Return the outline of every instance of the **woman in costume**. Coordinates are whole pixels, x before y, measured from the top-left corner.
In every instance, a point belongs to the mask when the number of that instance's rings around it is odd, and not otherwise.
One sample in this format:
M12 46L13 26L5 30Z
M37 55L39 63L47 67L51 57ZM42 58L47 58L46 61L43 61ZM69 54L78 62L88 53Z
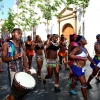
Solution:
M59 49L59 43L57 42L58 40L58 35L57 34L53 34L52 39L51 41L51 37L49 37L46 44L46 48L48 52L47 53L47 61L46 59L47 67L47 75L46 75L44 80L43 81L44 86L46 83L46 79L51 78L54 71L55 77L55 84L54 88L56 92L60 92L62 90L60 90L58 82L59 82L59 72L60 68L59 64L59 60L57 56L57 52Z
M60 39L59 44L60 48L58 53L60 64L62 64L62 59L65 66L65 70L69 70L68 66L67 65L67 52L66 51L67 47L66 49L67 44L66 43L65 38L62 34L61 37L61 41ZM61 67L60 68L61 70Z
M33 42L31 37L30 34L27 38L27 40L25 44L26 48L26 52L28 60L29 69L31 69L32 59L34 55L34 49L33 51L34 47L34 42Z
M79 45L76 43L77 34L76 36L76 34L72 34L70 37L70 43L68 47L68 56L69 64L70 68L72 68L72 63L73 65L74 60L70 58L69 57L70 52L76 47ZM71 69L69 74L68 83L68 84L72 84L72 80L73 74L72 69Z
M79 80L81 84L81 89L84 99L84 100L88 100L86 89L87 85L86 87L87 83L86 85L85 71L86 71L85 67L87 59L95 66L96 69L97 67L95 63L90 56L86 48L85 47L85 46L87 43L86 39L82 36L80 35L79 34L76 40L76 41L79 45L79 46L73 49L69 55L70 58L75 60L74 61L74 62L72 66L72 70L74 75L73 78L72 84L70 88L70 92L69 90L70 93L76 95L74 94L78 94L72 89L74 88L77 81Z
M35 45L35 49L36 57L37 66L38 66L37 72L38 76L38 80L41 81L42 80L41 75L41 69L43 65L43 59L44 61L43 52L44 46L41 39L39 35L37 35L36 38L35 42L34 40Z

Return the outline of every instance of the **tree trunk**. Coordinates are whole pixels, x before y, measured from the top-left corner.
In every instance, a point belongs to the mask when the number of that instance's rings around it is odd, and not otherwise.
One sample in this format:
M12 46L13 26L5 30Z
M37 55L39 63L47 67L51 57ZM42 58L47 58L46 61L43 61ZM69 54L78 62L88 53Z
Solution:
M49 20L47 18L47 34L49 34Z

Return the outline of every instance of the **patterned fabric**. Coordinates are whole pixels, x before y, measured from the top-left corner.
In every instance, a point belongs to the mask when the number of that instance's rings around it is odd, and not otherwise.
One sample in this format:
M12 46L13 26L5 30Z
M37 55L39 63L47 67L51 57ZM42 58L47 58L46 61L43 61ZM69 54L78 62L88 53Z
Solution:
M60 65L58 64L60 64L58 59L47 59L46 64L47 62L46 66L49 67L54 68L58 66Z
M93 58L93 60L99 68L100 70L100 64L99 66L100 62L100 57L96 56ZM90 62L90 67L93 69L95 69L95 66L91 63Z
M10 71L17 72L17 71L23 71L23 48L22 48L21 44L19 45L19 47L15 47L13 43L11 44L11 42L9 43L9 48L8 48L8 56L10 56L10 57L13 56L14 54L17 54L17 53L22 53L22 57L18 58L17 60L13 60L11 62L9 62L9 68L10 68ZM12 45L12 46L11 46Z
M85 74L86 68L85 67L81 68L73 64L72 67L72 71L75 76L80 77Z
M73 64L74 65L78 67L81 68L83 67L81 65L76 63L75 61Z
M100 61L100 57L96 56L94 58Z
M45 60L44 59L43 55L36 55L36 59L41 61Z

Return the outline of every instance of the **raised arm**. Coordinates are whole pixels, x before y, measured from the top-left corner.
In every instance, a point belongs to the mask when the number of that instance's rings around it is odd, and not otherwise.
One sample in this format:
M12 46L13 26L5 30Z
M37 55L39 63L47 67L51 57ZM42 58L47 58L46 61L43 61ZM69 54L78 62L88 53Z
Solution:
M81 60L86 61L88 59L85 57L76 56L76 54L79 54L81 52L80 47L76 47L70 52L69 57L74 60Z
M46 43L46 48L49 48L50 46L50 38L49 38Z

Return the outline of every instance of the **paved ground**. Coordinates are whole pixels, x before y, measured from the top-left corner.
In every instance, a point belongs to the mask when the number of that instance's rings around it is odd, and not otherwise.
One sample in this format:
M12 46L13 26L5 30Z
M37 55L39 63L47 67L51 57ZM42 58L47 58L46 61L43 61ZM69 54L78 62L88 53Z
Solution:
M61 67L63 68L60 72L60 79L59 83L62 91L61 92L56 94L54 91L54 76L52 76L52 78L48 80L46 86L43 85L43 83L38 81L37 79L37 75L32 76L34 77L36 81L36 85L35 89L25 96L25 100L84 100L81 92L80 84L79 82L77 86L76 84L75 90L77 91L77 95L74 96L69 93L69 85L67 84L68 80L67 80L69 73L69 71L65 71L64 68L64 66ZM9 95L10 90L8 82L8 78L7 69L5 66L5 64L3 64L3 69L6 71L2 73L0 73L0 100L4 100L4 98L5 98L8 93ZM89 99L87 100L100 100L100 83L98 83L94 78L91 82L91 84L93 87L93 89L87 90L88 96ZM90 75L92 70L91 69L89 66L89 62L87 62L86 69L87 69L86 72L86 79L88 79L89 75ZM44 61L44 65L42 69L42 79L46 74L46 72L45 63ZM36 63L33 57L33 65L32 65L36 70L37 66Z

